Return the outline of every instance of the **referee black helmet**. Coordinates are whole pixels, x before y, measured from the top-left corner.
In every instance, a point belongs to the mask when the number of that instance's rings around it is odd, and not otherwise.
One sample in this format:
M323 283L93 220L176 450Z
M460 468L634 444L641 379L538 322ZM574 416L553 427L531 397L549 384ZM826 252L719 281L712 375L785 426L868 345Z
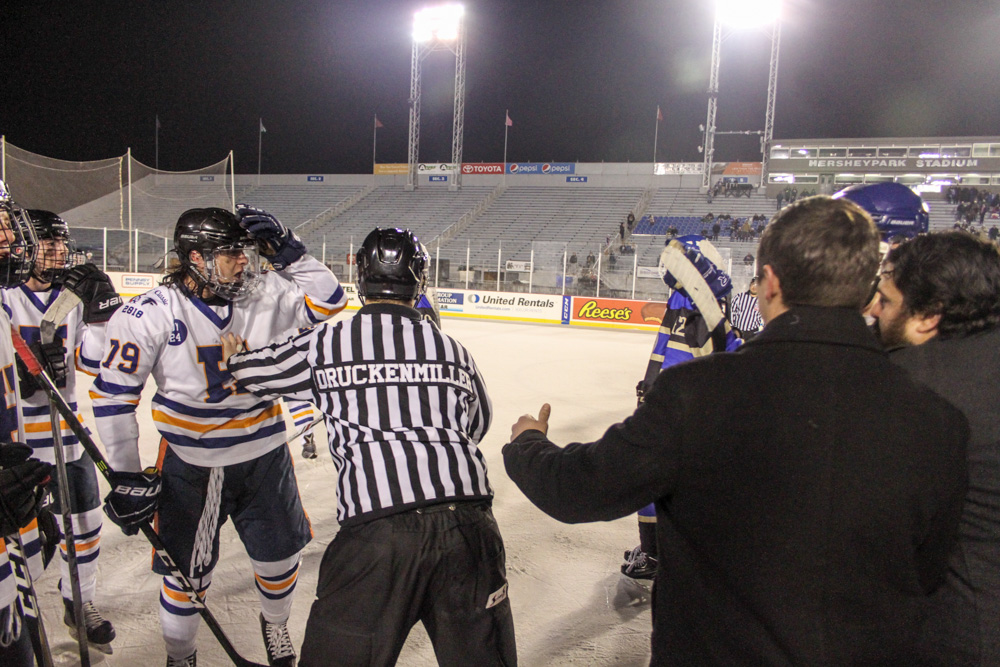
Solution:
M429 258L415 234L410 231L396 228L376 228L365 239L356 255L359 298L364 302L366 298L385 299L408 302L413 301L424 289Z

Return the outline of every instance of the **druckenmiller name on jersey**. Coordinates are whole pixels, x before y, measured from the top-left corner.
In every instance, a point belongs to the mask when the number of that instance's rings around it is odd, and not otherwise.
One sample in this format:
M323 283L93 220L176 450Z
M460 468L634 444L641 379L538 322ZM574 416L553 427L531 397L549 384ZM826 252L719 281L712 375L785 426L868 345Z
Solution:
M473 392L473 384L471 376L463 369L450 363L434 362L360 362L313 369L313 375L316 386L321 391L330 391L376 385L399 384L448 384Z

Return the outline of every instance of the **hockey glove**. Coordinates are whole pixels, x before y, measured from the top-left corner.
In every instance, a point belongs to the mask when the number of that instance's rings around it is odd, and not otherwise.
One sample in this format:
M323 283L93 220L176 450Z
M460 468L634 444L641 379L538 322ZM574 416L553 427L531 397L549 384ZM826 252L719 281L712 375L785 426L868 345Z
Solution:
M685 257L696 269L717 299L722 299L732 291L732 282L730 277L699 251L677 241L670 241L672 246L682 251ZM683 284L669 270L664 273L663 279L667 286L675 290L684 290Z
M123 302L111 282L110 278L93 264L82 264L69 269L63 281L63 286L78 296L84 305L84 321L88 324L98 324L107 322Z
M237 204L237 213L241 225L258 243L261 255L271 263L276 270L282 270L302 257L306 251L304 244L294 232L288 228L273 215L265 211L242 204Z
M148 523L156 511L161 487L161 479L158 471L151 467L139 473L112 471L108 479L113 490L106 496L103 509L112 522L119 526L125 535L134 535L139 532L141 524Z
M35 357L41 364L43 369L57 387L65 387L67 376L67 351L60 341L54 341L50 343L35 343L29 346ZM21 398L26 399L30 397L41 388L39 380L29 372L22 360L18 356L17 361L20 394Z
M51 479L52 465L28 458L33 452L30 447L21 443L9 443L0 446L0 534L5 535L16 533L18 529L30 522L37 515L38 509L44 495L44 487Z

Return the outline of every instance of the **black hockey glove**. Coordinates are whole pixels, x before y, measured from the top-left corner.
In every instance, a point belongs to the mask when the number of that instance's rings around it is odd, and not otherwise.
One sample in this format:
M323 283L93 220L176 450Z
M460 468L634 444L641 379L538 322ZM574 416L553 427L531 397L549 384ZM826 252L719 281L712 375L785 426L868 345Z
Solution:
M240 224L258 243L261 255L271 263L276 270L282 270L299 259L306 253L306 248L300 238L273 215L265 211L242 204L238 204L236 213L240 220Z
M121 528L125 535L136 535L140 529L140 524L148 523L156 511L161 487L161 479L159 473L155 468L150 467L141 472L111 472L109 478L112 489L105 499L103 508L108 517Z
M60 340L45 344L37 342L29 346L35 357L41 364L43 369L57 387L66 387L67 371L67 351ZM20 396L26 400L41 388L39 380L29 372L19 356L17 362Z
M22 443L7 443L0 446L0 535L12 535L37 516L38 509L44 495L44 487L51 479L52 465L29 458L34 450Z
M84 305L84 321L88 324L103 323L108 321L116 310L122 305L123 301L112 284L110 278L95 265L87 263L76 266L68 271L63 281L63 285L79 297Z

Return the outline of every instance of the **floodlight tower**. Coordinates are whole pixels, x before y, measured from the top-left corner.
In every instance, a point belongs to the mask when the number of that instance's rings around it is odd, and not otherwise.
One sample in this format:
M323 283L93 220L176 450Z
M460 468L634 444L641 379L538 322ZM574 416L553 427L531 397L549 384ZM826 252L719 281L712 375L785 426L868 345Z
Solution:
M781 24L780 20L781 0L716 0L716 13L714 22L707 118L704 128L704 169L702 187L708 189L711 185L711 171L714 155L714 139L716 134L761 134L762 163L761 184L765 186L768 173L768 158L773 135L773 126L776 91ZM761 27L770 24L772 40L764 132L745 131L733 132L716 132L716 117L718 98L721 43L734 30ZM724 26L728 29L724 35Z
M455 55L455 77L452 142L452 161L456 169L449 189L456 190L461 186L461 164L463 148L465 97L465 44L464 7L459 4L448 4L423 9L415 12L412 53L409 122L408 168L407 190L413 190L416 183L419 152L421 80L421 63L430 52L447 49Z

